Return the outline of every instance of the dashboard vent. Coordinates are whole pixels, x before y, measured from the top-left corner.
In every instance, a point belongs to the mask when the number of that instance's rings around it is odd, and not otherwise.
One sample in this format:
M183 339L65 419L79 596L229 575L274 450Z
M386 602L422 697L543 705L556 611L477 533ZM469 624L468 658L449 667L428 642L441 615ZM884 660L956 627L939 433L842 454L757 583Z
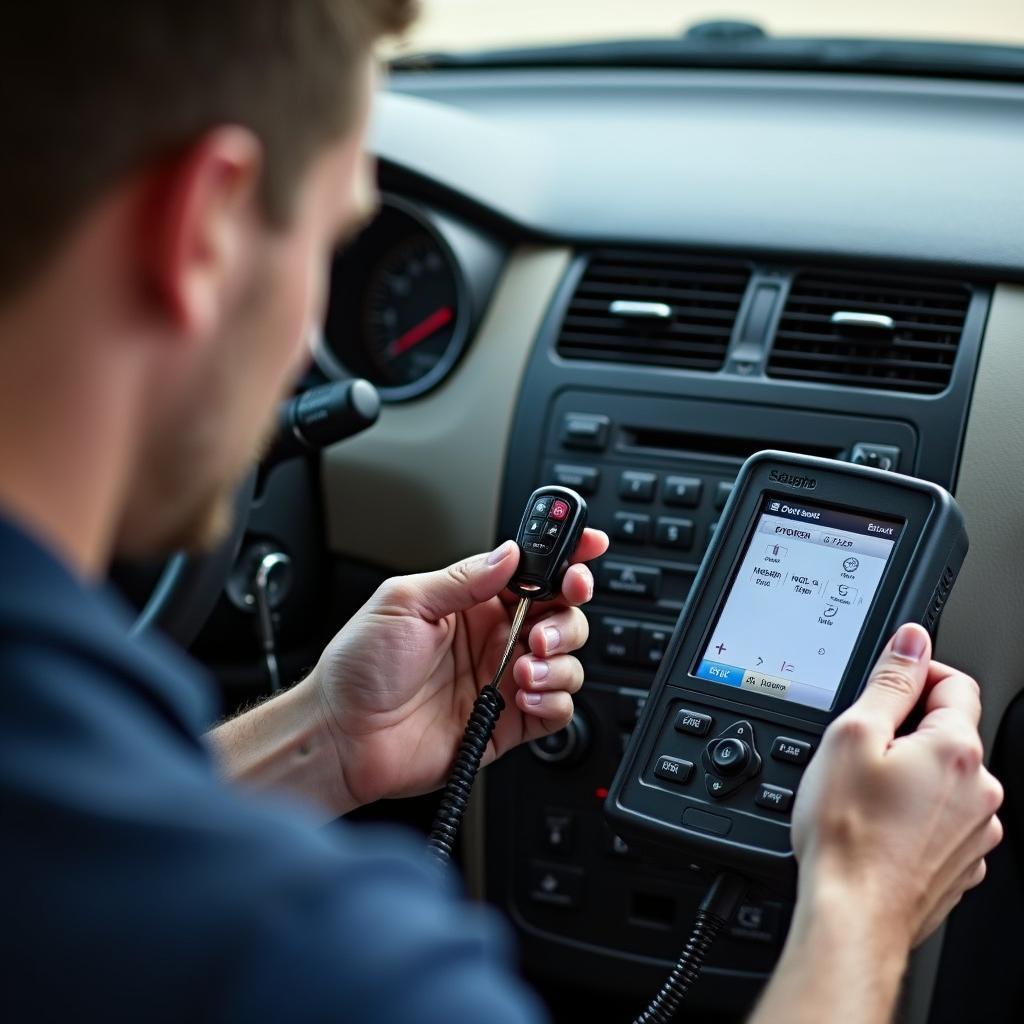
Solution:
M596 360L712 371L722 368L737 313L751 274L746 266L737 262L693 258L669 253L604 250L593 254L571 300L557 342L557 351L563 358Z
M968 285L943 280L870 276L856 274L801 272L793 283L776 335L767 370L770 377L925 394L936 394L948 387L971 295Z

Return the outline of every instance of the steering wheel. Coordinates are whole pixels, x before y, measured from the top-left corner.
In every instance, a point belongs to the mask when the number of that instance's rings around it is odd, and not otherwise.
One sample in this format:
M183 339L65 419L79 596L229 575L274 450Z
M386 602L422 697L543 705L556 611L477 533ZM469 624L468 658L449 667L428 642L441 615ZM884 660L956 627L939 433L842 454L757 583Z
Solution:
M174 554L161 569L156 584L149 589L141 610L132 628L132 634L138 634L156 628L185 647L191 644L213 610L239 552L245 534L259 470L254 468L239 487L235 497L233 523L229 536L213 551L202 555ZM380 396L371 382L358 378L349 378L309 388L279 407L277 435L261 463L265 469L279 462L301 456L308 456L372 426L377 419L381 408Z
M195 555L180 552L171 556L162 568L159 577L132 626L131 633L137 635L155 628L186 648L191 644L212 612L240 548L245 533L256 482L256 470L252 470L239 487L234 501L232 526L228 536L211 552Z

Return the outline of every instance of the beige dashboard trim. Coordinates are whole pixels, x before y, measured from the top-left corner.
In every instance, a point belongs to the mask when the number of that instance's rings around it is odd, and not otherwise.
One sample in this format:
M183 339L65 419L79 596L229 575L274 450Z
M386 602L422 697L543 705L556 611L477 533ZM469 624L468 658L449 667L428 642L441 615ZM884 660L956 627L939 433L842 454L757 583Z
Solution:
M982 685L983 709L982 730L987 749L991 747L998 726L1008 706L1024 685L1024 606L1019 574L1024 566L1024 310L1024 286L1001 285L996 288L981 349L981 356L968 422L956 495L965 514L971 547L942 619L937 656L972 673Z
M1024 286L1000 285L995 290L983 340L955 494L965 514L971 547L941 622L936 657L971 673L982 685L982 733L989 755L999 723L1024 684L1024 601L1021 596L1020 571L1024 563L1024 390ZM928 1019L942 945L941 931L916 953L908 970L899 1020L908 1024L924 1024Z
M522 376L537 332L571 256L566 248L530 246L517 249L510 256L482 324L462 362L443 385L419 400L384 407L380 421L370 430L326 451L322 465L328 543L332 551L402 572L439 568L468 554L491 548L496 536L500 490L513 414Z

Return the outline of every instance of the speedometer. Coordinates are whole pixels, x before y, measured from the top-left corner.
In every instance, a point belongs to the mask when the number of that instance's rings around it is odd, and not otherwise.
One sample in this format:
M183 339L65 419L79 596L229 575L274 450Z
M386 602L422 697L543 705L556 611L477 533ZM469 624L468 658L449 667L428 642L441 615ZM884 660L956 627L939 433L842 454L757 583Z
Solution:
M440 228L426 211L390 195L384 200L380 214L352 244L336 256L332 265L330 298L322 336L314 353L321 369L331 377L364 376L377 385L383 399L394 401L417 397L438 384L456 364L469 336L471 312L462 270Z
M379 382L395 386L408 386L428 376L445 356L455 336L459 303L455 279L444 253L436 241L424 232L407 237L381 256L374 267L367 283L363 323L363 331L369 356L377 370Z

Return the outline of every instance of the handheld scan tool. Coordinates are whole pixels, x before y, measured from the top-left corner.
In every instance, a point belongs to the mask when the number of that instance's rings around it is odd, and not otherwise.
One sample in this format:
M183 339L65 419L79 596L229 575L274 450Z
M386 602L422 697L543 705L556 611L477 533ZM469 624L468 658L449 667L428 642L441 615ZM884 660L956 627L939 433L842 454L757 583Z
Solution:
M760 877L791 878L794 866L790 837L790 813L798 785L828 723L855 700L880 652L900 623L916 621L933 631L969 546L962 515L953 498L938 485L889 472L824 459L767 451L753 455L744 465L689 596L605 805L614 830L634 840L686 846L692 855Z

